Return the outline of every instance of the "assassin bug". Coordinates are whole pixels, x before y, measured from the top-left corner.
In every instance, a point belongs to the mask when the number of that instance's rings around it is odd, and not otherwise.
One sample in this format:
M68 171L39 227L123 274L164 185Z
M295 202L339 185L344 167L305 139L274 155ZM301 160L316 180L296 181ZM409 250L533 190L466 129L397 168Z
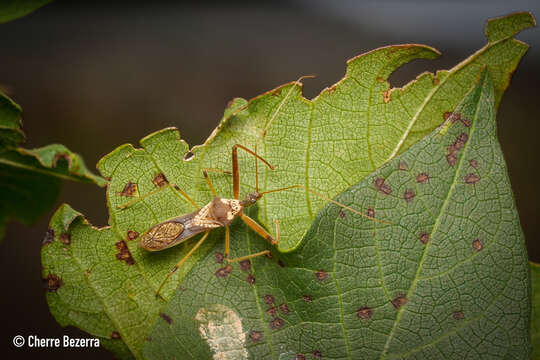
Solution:
M170 276L183 265L186 260L197 250L206 239L213 228L225 227L225 259L230 262L236 262L271 253L267 250L237 258L229 259L229 251L230 233L229 226L237 216L249 227L272 245L278 244L280 237L279 221L275 219L276 234L275 238L262 226L244 213L243 209L254 205L263 195L275 192L302 188L323 199L362 216L374 221L386 223L324 196L302 185L296 185L260 192L258 184L258 161L263 162L270 170L274 170L274 166L257 154L258 139L254 151L240 144L235 144L232 148L232 157L233 199L227 199L218 196L208 175L208 171L220 172L231 174L226 171L214 169L203 169L203 175L209 188L213 195L213 199L206 205L200 208L195 201L177 186L170 184L117 207L124 209L145 198L172 186L196 208L194 212L176 217L162 222L153 226L143 234L139 246L149 251L159 251L179 244L200 233L205 233L190 250L170 271L160 285L155 296L158 296L162 288ZM255 180L256 190L247 194L244 199L240 199L240 181L238 161L238 149L243 150L255 158ZM293 86L279 105L261 134L263 138L270 125L294 88ZM301 77L295 83L295 87L299 82L305 77Z

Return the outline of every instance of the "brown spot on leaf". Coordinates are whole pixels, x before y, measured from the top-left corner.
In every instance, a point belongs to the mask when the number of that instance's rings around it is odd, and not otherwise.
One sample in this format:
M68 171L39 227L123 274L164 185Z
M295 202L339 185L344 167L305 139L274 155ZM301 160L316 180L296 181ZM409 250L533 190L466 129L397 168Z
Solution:
M322 354L321 351L317 350L316 349L313 353L313 357L318 359L322 358Z
M454 311L452 315L455 320L462 320L464 317L464 313L461 311Z
M71 242L71 237L69 233L62 233L59 238L59 241L66 245L69 245Z
M283 267L281 268L285 267L285 265L282 260L278 260L277 264L281 267Z
M295 360L306 360L306 358L304 354L300 353L299 353L297 354L296 355Z
M226 266L219 269L215 272L215 276L223 278L229 277L227 276L232 272L233 268L231 265L226 265Z
M148 336L144 339L148 342L151 342L152 341L152 337L151 336Z
M472 242L472 246L473 250L477 251L481 251L482 250L484 246L482 241L480 239L476 239Z
M408 166L402 159L399 163L398 168L400 170L405 171L409 170Z
M273 257L273 256L269 251L265 256L270 259L274 258Z
M250 339L254 342L258 342L262 340L264 337L264 333L261 331L251 331L249 334Z
M461 120L462 124L466 127L470 127L471 123L471 120L467 119L463 119L463 117Z
M272 295L268 294L266 295L264 295L263 299L266 304L269 305L273 305L274 303L274 297Z
M385 79L379 76L375 79L380 83L381 83L385 82Z
M273 317L277 314L278 310L278 308L274 306L269 308L266 311L266 313L272 317Z
M281 94L282 89L280 88L276 89L275 91L271 92L271 95L276 96L280 96Z
M172 318L168 315L164 313L160 313L159 315L163 320L169 324L173 323L172 322Z
M401 294L391 301L391 302L395 309L397 310L407 303L408 300L407 299L404 294Z
M406 202L409 203L414 199L415 195L413 189L407 189L404 194L403 197Z
M45 278L43 280L44 286L46 290L50 292L57 291L63 284L63 283L62 279L58 276L54 274L50 274Z
M282 313L286 315L290 313L290 311L287 304L283 303L284 304L279 305L279 309L280 309Z
M183 157L184 161L190 161L194 158L195 154L191 151L187 151L189 152L185 153Z
M284 320L278 317L275 317L270 323L270 328L273 329L278 329L284 326Z
M343 210L342 208L339 212L339 216L341 219L345 218L346 215L344 211Z
M251 274L246 277L246 282L247 282L252 285L255 284L255 277Z
M216 252L215 255L215 259L216 263L221 264L223 263L224 259L224 254L219 252Z
M111 339L120 339L121 337L120 333L119 332L115 330L115 331L112 332L110 336Z
M306 302L312 302L313 300L312 296L310 295L303 295L303 300Z
M372 208L368 208L366 214L367 216L371 218L375 218L375 210Z
M421 234L420 232L419 238L420 242L424 243L422 244L427 244L429 242L430 238L430 234L426 232L422 232Z
M469 161L469 165L474 168L477 168L478 166L478 161L474 159L473 159Z
M455 122L460 120L461 118L461 114L453 112L446 112L444 115L445 120L449 119L452 123L456 123Z
M247 272L250 271L251 267L251 263L249 259L245 260L244 260L239 263L240 265L240 267L243 272Z
M443 117L443 118L445 121L449 119L448 118L452 115L452 112L444 112Z
M480 177L477 175L473 173L471 173L465 176L465 183L468 184L475 184L480 181Z
M378 191L383 194L387 195L391 194L392 190L385 182L385 179L381 178L377 178L375 181L375 186Z
M328 276L328 273L323 270L318 270L315 275L317 279L317 280L321 281L325 280Z
M440 82L438 78L436 77L434 77L433 80L433 84L436 86L438 86Z
M457 162L457 157L455 153L448 153L446 156L447 161L451 166L455 166Z
M365 307L360 307L357 311L357 316L362 319L369 319L372 317L373 311L370 307L364 306Z
M383 91L382 93L383 97L383 101L384 103L388 103L391 99L391 89L386 90L388 91Z
M122 241L116 242L115 245L118 250L118 252L116 255L116 259L121 260L119 261L124 261L129 265L134 265L135 261L132 257L126 242L123 239Z
M421 183L421 184L425 183L429 181L429 175L426 173L421 173L417 175L416 179L417 183Z
M164 174L162 173L160 173L156 175L152 181L155 185L159 187L163 187L168 185L168 181Z
M127 235L127 239L129 240L133 240L137 238L138 238L139 234L137 231L132 230L128 230Z
M53 229L49 228L46 232L44 238L42 242L42 246L52 243L54 240L55 233Z
M338 84L335 84L331 86L328 89L328 93L332 94L336 89L337 85Z
M122 191L118 193L117 194L121 196L130 197L132 197L136 195L137 191L137 184L130 182L128 182L124 187Z
M457 150L459 150L463 148L468 139L468 135L465 133L461 133L457 138L455 144L454 144Z

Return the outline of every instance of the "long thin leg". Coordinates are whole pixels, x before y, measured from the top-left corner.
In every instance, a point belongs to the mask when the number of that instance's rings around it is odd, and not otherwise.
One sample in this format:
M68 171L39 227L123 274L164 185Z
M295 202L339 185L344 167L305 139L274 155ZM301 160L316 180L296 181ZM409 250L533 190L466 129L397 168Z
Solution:
M240 213L240 216L243 221L254 231L273 245L277 244L279 241L279 239L275 240L265 229L251 218L243 213Z
M209 231L206 231L204 235L201 238L184 257L172 268L160 285L156 293L156 296L159 296L159 294L162 288L171 275L179 268L183 265L186 260L194 253L201 244L205 241L209 234Z
M267 165L272 171L276 168L267 161L261 157L251 150L240 144L235 144L232 148L232 157L233 179L233 190L235 199L239 199L239 184L240 180L239 176L238 159L238 148L239 148L254 156L257 160L258 159ZM257 190L258 192L258 187Z
M227 261L230 262L238 262L242 261L259 256L265 255L270 253L270 251L269 250L265 250L260 252L244 256L232 259L227 258Z
M144 199L160 192L171 187L172 187L187 199L198 211L199 207L192 198L187 195L184 191L180 189L177 185L169 183L168 185L159 188L143 195L124 204L116 206L118 207L116 208L123 209L124 209L140 201L144 200Z
M203 174L207 183L207 184L213 195L215 198L217 195L217 194L213 186L209 176L208 175L206 170L203 170Z
M229 228L230 227L226 226L225 247L225 258L230 262L237 262L249 259L255 257L268 254L271 251L267 250L245 256L240 257L231 259L229 257L229 251L230 235ZM266 231L262 228L250 218L246 216L247 220L253 222L251 223L246 222L251 228L250 224L254 223L258 226L259 226L258 230L254 230L259 234L260 234L259 230ZM266 235L270 236L267 232ZM278 233L279 235L279 229L278 231L277 229ZM245 218L244 221L246 221Z
M262 195L270 193L275 192L283 191L297 188L301 188L306 190L322 199L337 205L354 213L367 218L376 222L387 224L391 224L390 222L382 220L377 219L352 208L334 200L327 197L315 191L310 189L303 185L293 185L287 187L276 189L271 190L260 193Z

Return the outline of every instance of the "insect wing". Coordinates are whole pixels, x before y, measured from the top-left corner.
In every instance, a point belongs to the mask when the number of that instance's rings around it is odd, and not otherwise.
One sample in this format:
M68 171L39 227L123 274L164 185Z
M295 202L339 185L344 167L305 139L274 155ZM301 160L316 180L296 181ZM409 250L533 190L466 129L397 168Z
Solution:
M142 237L140 243L140 247L150 251L159 251L176 245L205 230L204 228L193 226L193 220L198 211L192 213L165 221L154 226L147 231Z

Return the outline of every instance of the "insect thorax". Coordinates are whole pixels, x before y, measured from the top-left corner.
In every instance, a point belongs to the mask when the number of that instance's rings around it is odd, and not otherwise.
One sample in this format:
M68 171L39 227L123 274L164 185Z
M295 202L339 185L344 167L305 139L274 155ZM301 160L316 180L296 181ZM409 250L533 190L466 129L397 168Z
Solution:
M230 224L235 217L242 211L242 207L239 200L233 199L228 199L217 197L215 197L205 208L208 207L207 220L209 220L217 222L223 226Z

